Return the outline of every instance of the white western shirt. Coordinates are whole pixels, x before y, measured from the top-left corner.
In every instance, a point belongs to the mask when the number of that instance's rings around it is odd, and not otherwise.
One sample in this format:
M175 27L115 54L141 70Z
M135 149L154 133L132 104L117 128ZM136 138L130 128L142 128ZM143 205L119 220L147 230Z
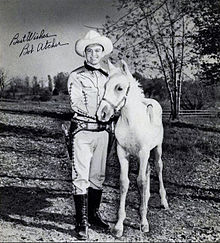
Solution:
M81 116L85 116L86 120L92 120L87 118L90 117L96 120L96 113L100 102L104 94L104 86L108 79L104 74L97 70L91 71L86 69L84 65L70 73L67 85L68 86L68 90L70 97L70 102L72 110Z

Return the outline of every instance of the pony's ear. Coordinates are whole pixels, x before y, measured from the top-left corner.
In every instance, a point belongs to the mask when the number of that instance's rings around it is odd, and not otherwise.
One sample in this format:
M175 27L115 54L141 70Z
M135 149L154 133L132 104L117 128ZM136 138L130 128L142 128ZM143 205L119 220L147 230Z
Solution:
M108 67L110 71L116 68L111 62L108 58L107 63L108 63Z
M108 58L108 67L110 75L114 74L115 73L119 72L118 68L112 64L110 60Z
M124 74L132 78L133 78L133 77L130 71L129 70L127 63L123 60L121 60L121 69Z

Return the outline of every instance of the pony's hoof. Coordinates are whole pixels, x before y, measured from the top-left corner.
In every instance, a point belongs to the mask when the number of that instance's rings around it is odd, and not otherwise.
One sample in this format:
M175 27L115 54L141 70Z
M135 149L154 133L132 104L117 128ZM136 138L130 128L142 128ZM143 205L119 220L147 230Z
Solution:
M147 225L141 225L141 230L144 234L145 233L149 232L149 224L145 224Z
M114 227L111 231L111 232L114 236L118 238L122 237L123 233L123 230L119 229L118 229Z
M166 210L170 209L169 208L169 206L167 202L163 202L162 205L162 207Z

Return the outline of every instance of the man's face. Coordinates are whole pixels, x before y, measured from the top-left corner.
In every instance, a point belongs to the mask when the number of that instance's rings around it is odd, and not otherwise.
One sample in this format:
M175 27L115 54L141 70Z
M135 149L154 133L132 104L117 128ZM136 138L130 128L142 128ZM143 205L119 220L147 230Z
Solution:
M85 56L87 63L92 64L90 65L95 65L99 64L100 61L103 56L103 47L101 45L97 44L94 44L87 46L85 50Z

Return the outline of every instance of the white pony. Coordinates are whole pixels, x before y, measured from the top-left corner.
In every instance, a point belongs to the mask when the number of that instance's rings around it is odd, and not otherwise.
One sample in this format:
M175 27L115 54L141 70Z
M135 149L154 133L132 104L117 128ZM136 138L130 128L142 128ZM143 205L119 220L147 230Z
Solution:
M140 211L141 221L141 229L144 233L149 231L149 226L147 218L148 201L150 196L150 166L148 162L151 150L153 149L155 156L155 163L157 172L159 177L161 204L168 210L168 203L166 197L166 193L163 182L162 175L163 164L161 159L162 151L163 132L162 117L162 109L159 103L153 99L146 99L144 96L143 91L139 86L138 82L133 78L126 64L123 60L120 68L118 68L109 62L110 79L106 84L104 96L97 112L97 116L100 121L105 122L109 120L116 112L120 112L120 115L115 127L115 134L117 141L117 153L120 164L120 204L118 214L118 220L112 232L118 237L123 236L123 223L126 217L125 205L126 197L129 185L129 180L128 176L129 164L128 158L130 154L134 155L139 157L139 171L137 179L137 183L140 191L141 199Z

